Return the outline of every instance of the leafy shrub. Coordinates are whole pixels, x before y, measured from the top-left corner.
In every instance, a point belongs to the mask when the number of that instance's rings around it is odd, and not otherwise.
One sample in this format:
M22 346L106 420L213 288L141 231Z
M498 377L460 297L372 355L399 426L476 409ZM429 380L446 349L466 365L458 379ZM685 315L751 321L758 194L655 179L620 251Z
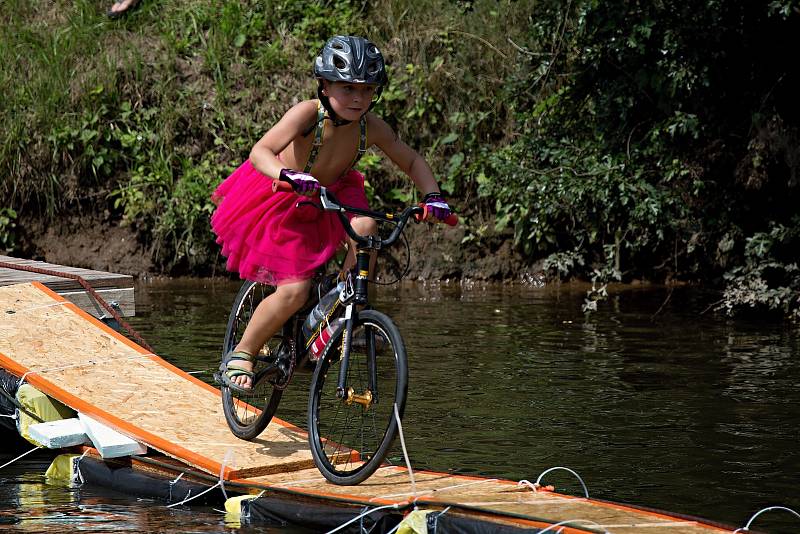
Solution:
M796 251L800 245L800 217L795 216L791 225L787 226L771 221L767 232L757 232L745 239L744 254L744 263L734 267L724 274L727 284L719 308L730 315L743 310L771 310L800 320L800 269L796 260Z
M16 221L17 215L16 211L8 207L0 207L0 250L7 253L12 252L16 245Z

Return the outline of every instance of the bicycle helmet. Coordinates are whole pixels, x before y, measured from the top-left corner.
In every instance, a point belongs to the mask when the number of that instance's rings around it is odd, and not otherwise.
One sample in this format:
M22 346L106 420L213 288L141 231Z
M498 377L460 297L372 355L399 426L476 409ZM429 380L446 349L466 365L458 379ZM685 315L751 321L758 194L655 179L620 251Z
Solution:
M323 81L374 84L378 86L369 110L379 98L383 88L388 82L384 59L378 47L366 38L354 36L333 36L325 45L315 60L314 73L319 80L318 95L320 100L337 125L346 124L351 121L343 121L337 118L330 106L328 98L322 94Z

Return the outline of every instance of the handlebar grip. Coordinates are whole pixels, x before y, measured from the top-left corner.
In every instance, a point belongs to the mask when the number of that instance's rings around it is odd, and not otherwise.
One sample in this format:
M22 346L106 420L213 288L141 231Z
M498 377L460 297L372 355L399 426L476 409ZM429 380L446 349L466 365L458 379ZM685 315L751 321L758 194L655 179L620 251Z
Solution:
M442 222L450 226L456 226L458 223L459 219L457 215L453 213L452 213Z
M272 185L272 192L293 192L293 185L285 181L273 180Z
M437 219L432 220L431 222L438 222L452 226L457 226L459 219L455 213L451 213L445 220L441 221ZM424 204L420 204L420 208L423 210L421 214L417 213L415 216L415 221L420 222L426 220L428 215L428 207Z

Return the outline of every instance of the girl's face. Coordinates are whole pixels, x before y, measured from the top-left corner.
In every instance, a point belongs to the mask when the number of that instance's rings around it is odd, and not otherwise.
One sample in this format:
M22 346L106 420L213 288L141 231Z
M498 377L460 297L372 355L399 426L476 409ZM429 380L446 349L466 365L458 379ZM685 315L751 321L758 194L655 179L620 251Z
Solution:
M377 88L376 84L359 84L343 82L330 82L325 79L322 93L329 97L330 104L336 114L344 120L354 121L359 120L362 115L368 110Z

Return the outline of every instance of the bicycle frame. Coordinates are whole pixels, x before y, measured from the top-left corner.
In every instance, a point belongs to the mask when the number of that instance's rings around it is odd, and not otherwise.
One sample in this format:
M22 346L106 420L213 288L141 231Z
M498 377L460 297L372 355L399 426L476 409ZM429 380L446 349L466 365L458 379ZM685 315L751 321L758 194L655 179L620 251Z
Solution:
M346 383L353 327L358 318L358 309L368 304L368 287L370 275L369 263L371 253L394 244L402 233L410 218L414 216L417 222L423 219L426 213L425 209L420 206L407 207L398 217L394 214L377 212L340 204L333 193L324 186L319 190L320 210L336 212L346 233L357 245L356 256L355 275L353 296L342 302L346 304L344 340L340 357L342 362L339 372L336 395L347 402L351 401L365 403L377 402L377 374L375 360L375 345L374 332L370 332L366 339L368 358L369 384L372 400L363 400L349 390ZM382 240L378 235L362 236L356 233L345 213L366 216L381 221L395 223L395 227L388 238ZM294 190L294 184L288 177L273 181L273 191L282 191L289 192ZM445 222L450 225L456 225L458 218L452 213L450 218ZM302 201L312 205L317 205L310 201Z

